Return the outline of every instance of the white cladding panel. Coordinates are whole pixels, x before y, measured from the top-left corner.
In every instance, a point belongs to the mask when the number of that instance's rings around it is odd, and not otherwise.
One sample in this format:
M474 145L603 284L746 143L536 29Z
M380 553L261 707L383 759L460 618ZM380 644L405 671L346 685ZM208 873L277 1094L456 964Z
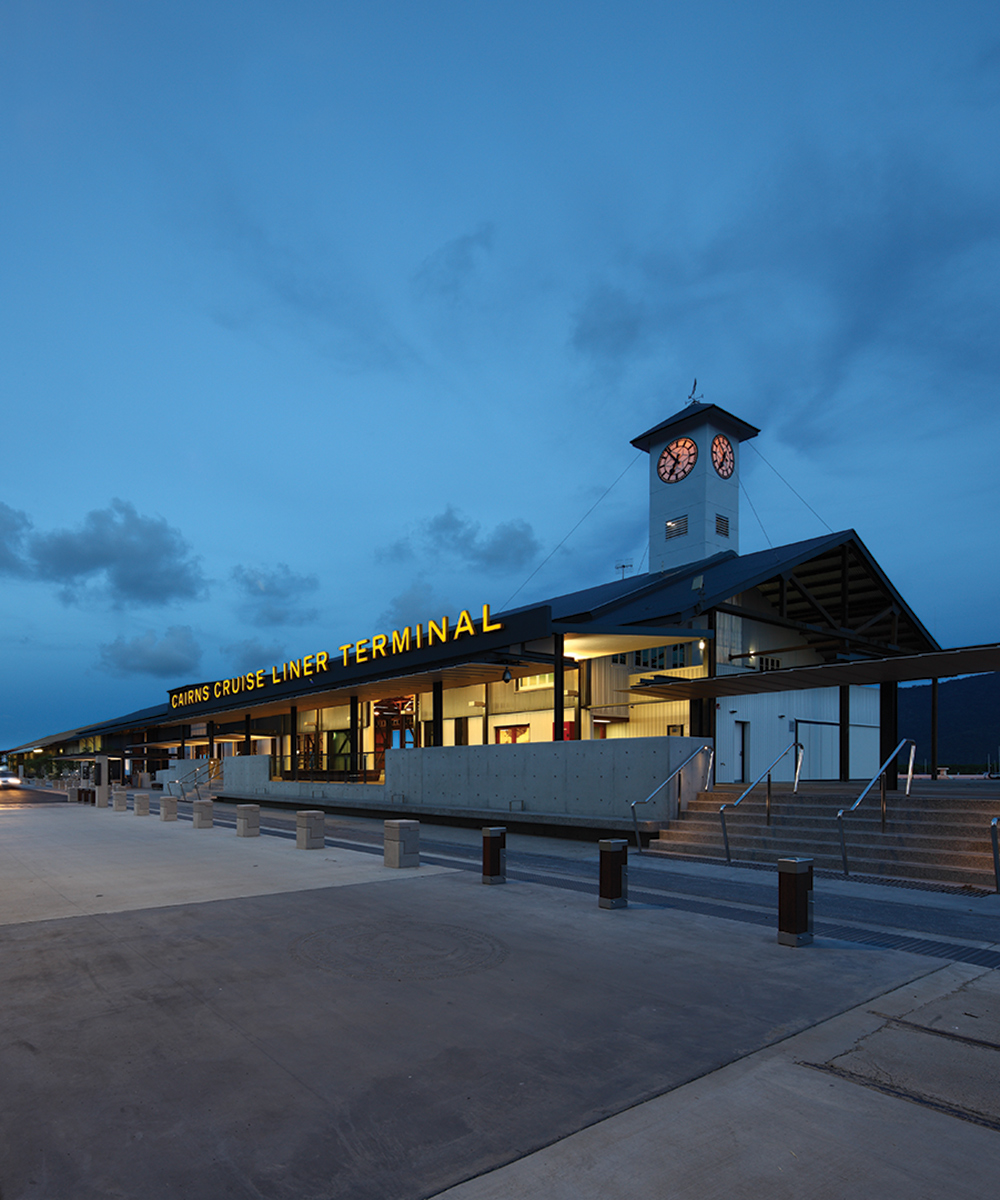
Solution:
M839 776L839 689L828 688L724 698L720 699L716 714L716 729L719 760L715 771L718 782L740 782L740 752L745 746L747 762L741 778L750 783L794 740L797 730L804 749L802 778L836 780ZM852 778L870 778L878 766L878 688L851 687L850 771ZM794 759L790 753L775 767L772 776L777 781L791 781L794 773Z

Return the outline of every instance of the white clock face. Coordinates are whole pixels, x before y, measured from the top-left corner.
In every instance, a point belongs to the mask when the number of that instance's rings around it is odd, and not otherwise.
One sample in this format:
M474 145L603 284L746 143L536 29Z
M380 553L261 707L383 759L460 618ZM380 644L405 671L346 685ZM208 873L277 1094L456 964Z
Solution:
M691 438L681 437L670 443L662 452L657 467L659 477L666 483L676 483L686 477L696 464L698 457L698 449L696 444Z
M733 448L728 438L720 434L713 439L711 454L713 464L720 477L727 479L732 476L735 465L735 457Z

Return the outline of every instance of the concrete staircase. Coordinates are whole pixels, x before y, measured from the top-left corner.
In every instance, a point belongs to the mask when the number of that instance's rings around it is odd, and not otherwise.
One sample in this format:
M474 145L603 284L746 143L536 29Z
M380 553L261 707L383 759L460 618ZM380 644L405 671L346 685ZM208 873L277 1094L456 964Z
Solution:
M995 890L995 882L989 821L1000 814L1000 786L994 781L915 781L910 797L905 796L903 779L899 791L887 793L887 825L882 832L878 787L873 788L854 814L844 819L850 875L956 884ZM802 783L796 796L789 785L775 785L772 795L772 821L765 824L765 787L759 787L735 809L727 809L727 825L733 861L774 863L779 857L801 855L814 858L816 867L843 872L836 815L856 800L865 783ZM700 793L687 810L649 843L649 852L725 859L719 808L738 799L742 786L722 785L713 791Z

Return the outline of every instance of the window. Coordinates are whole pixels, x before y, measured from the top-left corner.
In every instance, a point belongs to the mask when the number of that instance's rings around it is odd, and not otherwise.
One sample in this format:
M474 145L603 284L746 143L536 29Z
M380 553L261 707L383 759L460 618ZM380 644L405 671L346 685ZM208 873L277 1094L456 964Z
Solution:
M454 719L454 746L468 746L468 717L460 717Z
M657 670L678 669L692 665L692 652L690 643L680 643L672 645L650 648L630 653L613 655L611 662L645 670Z
M716 535L727 538L729 537L729 518L721 514L716 514Z
M554 672L545 674L541 674L523 677L516 680L516 690L520 691L529 690L536 690L554 687Z
M772 657L760 657L758 661L758 669L761 671L769 671L781 669L781 663L779 659Z
M665 536L666 540L686 535L688 531L688 516L684 515L665 522Z
M516 744L530 741L530 725L514 725L513 726L497 727L495 731L495 741L497 745Z

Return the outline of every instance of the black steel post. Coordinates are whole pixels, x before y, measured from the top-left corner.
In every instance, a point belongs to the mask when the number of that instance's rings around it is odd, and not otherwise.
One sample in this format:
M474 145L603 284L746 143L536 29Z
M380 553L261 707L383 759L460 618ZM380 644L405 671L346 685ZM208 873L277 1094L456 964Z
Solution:
M850 689L849 685L839 687L839 781L848 781L850 777Z
M245 716L244 741L244 755L249 756L252 752L251 729L251 714L247 713Z
M215 757L215 722L210 720L207 724L208 744L208 758L211 759Z
M506 827L482 827L483 843L482 870L482 883L487 884L495 884L506 883Z
M627 906L627 841L623 839L608 839L599 841L600 860L599 875L599 907L607 909L621 908Z
M880 710L880 761L884 762L899 743L898 726L898 697L897 682L881 682L879 686ZM894 758L886 768L886 787L894 791L898 789L898 767Z
M359 697L353 694L350 698L350 747L349 772L352 777L357 776L359 769L360 731L359 706Z
M434 746L439 747L443 745L443 681L437 680L432 683L432 737Z
M565 694L564 647L564 635L557 632L554 636L554 688L553 719L554 723L553 736L553 741L563 741L565 716L564 710Z
M289 725L290 735L289 739L290 753L290 767L289 778L294 781L298 779L298 762L297 745L298 735L297 706L290 706L290 713Z
M778 918L778 942L783 945L798 946L807 945L813 941L813 909L812 902L813 880L813 859L809 858L778 858L779 907Z
M932 779L936 779L938 771L938 731L939 709L939 680L935 677L931 682L931 738L930 775Z

